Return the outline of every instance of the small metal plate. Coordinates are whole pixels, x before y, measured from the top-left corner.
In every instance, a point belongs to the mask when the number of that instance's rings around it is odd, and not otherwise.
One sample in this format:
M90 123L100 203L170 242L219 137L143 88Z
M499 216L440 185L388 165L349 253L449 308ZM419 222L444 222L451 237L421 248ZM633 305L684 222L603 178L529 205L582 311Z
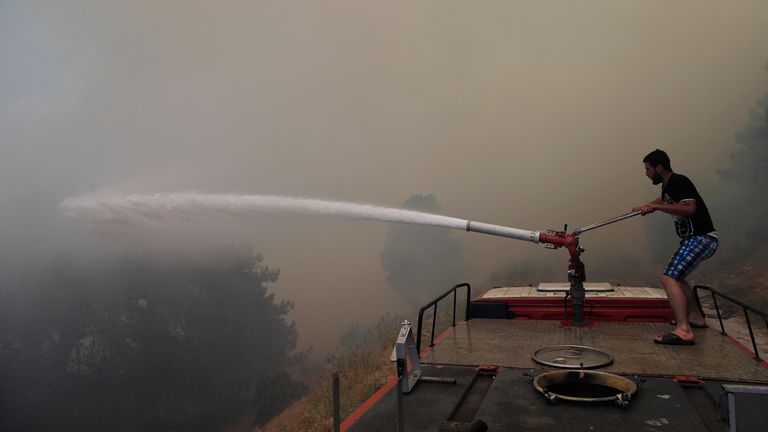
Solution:
M582 368L587 369L600 367L608 365L613 362L613 356L605 351L591 347L575 345L554 345L539 349L532 356L533 360L541 364L554 367L569 369L578 369Z
M565 292L570 290L570 283L540 283L537 288L537 292ZM584 283L583 285L586 292L614 292L614 287L608 283Z

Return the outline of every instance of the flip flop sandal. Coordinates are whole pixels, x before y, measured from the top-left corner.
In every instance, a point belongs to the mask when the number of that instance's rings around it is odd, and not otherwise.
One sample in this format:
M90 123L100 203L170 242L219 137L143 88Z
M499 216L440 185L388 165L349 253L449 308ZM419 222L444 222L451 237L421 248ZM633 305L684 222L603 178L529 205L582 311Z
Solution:
M676 334L672 333L667 333L658 339L654 339L654 342L658 344L673 345L693 345L696 343L692 340L685 340L680 337Z

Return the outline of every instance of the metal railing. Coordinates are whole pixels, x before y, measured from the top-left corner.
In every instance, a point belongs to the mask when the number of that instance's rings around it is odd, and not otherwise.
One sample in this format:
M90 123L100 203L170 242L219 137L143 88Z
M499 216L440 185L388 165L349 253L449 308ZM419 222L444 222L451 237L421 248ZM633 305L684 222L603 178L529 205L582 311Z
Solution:
M721 312L717 300L718 296L738 306L742 309L749 332L754 354L754 360L760 361L760 358L757 345L756 340L748 312L751 312L761 317L768 330L768 313L756 309L744 303L718 291L708 286L696 285L693 288L699 308L701 309L700 298L698 292L699 289L707 290L711 293L721 330L721 334L726 335Z
M417 353L421 353L422 324L424 312L429 308L433 308L431 333L430 338L430 347L434 346L435 330L435 326L437 315L437 306L438 302L453 293L453 310L451 327L455 327L456 323L456 314L457 292L458 288L466 287L467 289L465 312L465 320L469 321L470 317L469 313L471 296L471 288L470 284L465 282L454 286L450 289L424 306L419 310L417 328L417 336L416 347Z

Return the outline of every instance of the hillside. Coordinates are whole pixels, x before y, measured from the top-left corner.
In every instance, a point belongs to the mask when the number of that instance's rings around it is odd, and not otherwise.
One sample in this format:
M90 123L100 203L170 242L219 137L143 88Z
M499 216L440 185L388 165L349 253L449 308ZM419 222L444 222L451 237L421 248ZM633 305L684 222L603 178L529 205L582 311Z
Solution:
M736 258L725 258L714 262L712 267L707 266L706 262L702 266L701 271L692 283L709 286L739 299L764 312L768 312L768 245L760 245L752 250L747 256Z

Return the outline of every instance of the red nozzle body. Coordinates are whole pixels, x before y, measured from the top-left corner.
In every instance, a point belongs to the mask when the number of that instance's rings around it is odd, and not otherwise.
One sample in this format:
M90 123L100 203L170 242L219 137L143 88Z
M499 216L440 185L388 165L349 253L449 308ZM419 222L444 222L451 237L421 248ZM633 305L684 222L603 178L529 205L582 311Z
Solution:
M548 233L541 233L539 236L539 242L551 245L555 249L562 247L566 248L570 255L571 262L579 261L579 258L582 251L579 247L579 240L575 232L567 235L564 231L555 231Z

